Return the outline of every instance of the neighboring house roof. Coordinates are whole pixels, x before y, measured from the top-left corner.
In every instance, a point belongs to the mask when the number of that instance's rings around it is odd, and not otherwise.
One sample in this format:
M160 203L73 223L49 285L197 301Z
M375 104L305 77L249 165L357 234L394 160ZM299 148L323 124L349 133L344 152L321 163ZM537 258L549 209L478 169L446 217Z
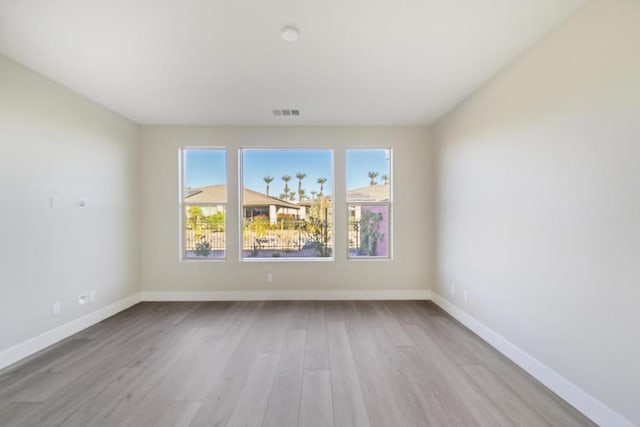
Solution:
M355 189L349 190L347 192L347 200L351 202L372 202L389 201L390 195L390 188L389 184L380 184L376 185L372 185Z
M301 202L297 202L298 207L299 206L304 206L309 208L319 203L320 199L321 198L317 197L314 199L306 199ZM325 205L330 205L332 201L330 196L323 196Z
M226 185L222 184L195 188L185 189L185 201L189 203L227 203L226 193ZM267 206L272 205L289 208L298 209L301 207L297 205L268 195L245 188L243 190L243 206Z
M256 206L273 205L290 208L299 209L301 208L296 204L292 203L273 197L267 195L250 189L244 188L243 191L243 206Z

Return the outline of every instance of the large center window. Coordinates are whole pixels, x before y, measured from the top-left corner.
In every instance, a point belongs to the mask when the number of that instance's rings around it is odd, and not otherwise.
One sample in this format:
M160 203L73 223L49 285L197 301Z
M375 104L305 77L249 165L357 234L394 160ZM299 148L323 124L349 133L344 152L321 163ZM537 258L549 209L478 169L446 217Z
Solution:
M241 172L242 238L241 247L243 260L258 260L333 259L333 151L329 149L242 149L241 154Z

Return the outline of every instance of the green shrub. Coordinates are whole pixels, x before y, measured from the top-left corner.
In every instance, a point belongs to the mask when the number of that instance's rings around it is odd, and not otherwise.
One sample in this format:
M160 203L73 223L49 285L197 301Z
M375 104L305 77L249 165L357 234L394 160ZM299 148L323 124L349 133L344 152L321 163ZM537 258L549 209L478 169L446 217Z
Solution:
M370 212L363 209L360 221L360 229L361 233L360 238L360 247L358 251L358 255L368 256L372 256L376 255L377 243L383 239L384 235L379 232L380 222L382 221L383 217L381 213Z
M213 231L220 232L224 232L225 220L225 212L218 212L218 213L204 217L203 220L206 224L208 229Z
M254 232L256 237L263 237L266 233L266 231L270 229L270 224L269 219L266 215L261 215L255 217L251 219L247 226L247 230Z
M204 237L202 237L200 241L195 246L195 254L198 256L208 256L211 252L211 246L210 242L206 241Z

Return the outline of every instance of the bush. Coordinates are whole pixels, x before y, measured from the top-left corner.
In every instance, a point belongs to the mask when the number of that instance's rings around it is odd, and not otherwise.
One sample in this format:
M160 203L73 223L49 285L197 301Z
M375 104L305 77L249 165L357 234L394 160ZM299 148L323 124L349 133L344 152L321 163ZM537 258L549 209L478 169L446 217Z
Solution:
M377 243L383 239L384 235L379 232L380 222L382 221L383 217L381 213L376 213L363 210L360 222L360 229L361 233L360 238L360 246L358 252L359 255L368 256L375 256L377 251Z
M328 246L329 241L328 230L328 223L319 219L319 218L310 217L307 221L305 225L306 232L309 238L305 246L313 250L315 255L319 257L327 257L331 256L331 250Z
M254 217L247 226L247 230L254 232L257 237L262 237L265 235L266 231L270 229L270 225L269 218L264 215Z
M296 219L294 215L292 214L288 214L280 213L278 214L277 215L277 219L278 221L282 220L287 221L293 221Z
M208 229L213 231L220 232L224 232L225 218L225 212L218 212L218 213L204 217L203 220L206 224Z
M208 256L211 252L211 246L210 242L206 241L204 237L205 236L203 236L200 241L195 246L195 254L198 256Z

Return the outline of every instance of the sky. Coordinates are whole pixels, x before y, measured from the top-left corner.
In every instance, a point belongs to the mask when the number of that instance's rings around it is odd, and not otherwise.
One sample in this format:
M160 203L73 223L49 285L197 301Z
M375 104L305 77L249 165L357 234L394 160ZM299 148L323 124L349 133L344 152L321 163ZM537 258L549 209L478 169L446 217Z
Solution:
M305 173L306 177L302 180L302 187L306 192L307 196L311 196L311 191L319 192L321 186L316 182L319 177L327 178L323 191L325 195L331 194L333 186L333 159L332 150L268 150L251 149L243 151L242 167L244 184L247 188L262 192L266 192L266 185L262 177L269 176L275 178L270 185L270 195L278 197L283 192L284 182L281 177L288 174L291 178L288 184L290 191L297 191L298 180L295 176L297 172Z
M270 185L270 195L277 196L283 192L284 184L281 177L285 175L291 176L289 183L290 191L297 191L298 180L295 176L299 171L306 174L302 187L310 197L312 191L319 191L318 177L328 178L323 188L326 196L333 192L333 150L313 150L309 149L293 150L265 149L248 149L243 151L242 165L244 186L263 193L266 191L265 176L270 176L274 178ZM185 149L185 186L190 188L226 183L226 166L225 151L217 149ZM351 189L368 186L370 181L367 175L369 171L379 172L377 182L382 183L381 175L389 174L390 163L388 150L383 149L347 150L347 189Z
M185 187L192 188L226 183L226 158L224 150L202 149L189 149L184 151L184 179Z
M386 174L390 176L390 161L389 150L383 149L358 149L356 150L347 150L346 156L347 164L347 190L354 189L370 185L370 179L367 174L370 172L378 172L379 174L376 180L379 184L383 183L381 176Z

